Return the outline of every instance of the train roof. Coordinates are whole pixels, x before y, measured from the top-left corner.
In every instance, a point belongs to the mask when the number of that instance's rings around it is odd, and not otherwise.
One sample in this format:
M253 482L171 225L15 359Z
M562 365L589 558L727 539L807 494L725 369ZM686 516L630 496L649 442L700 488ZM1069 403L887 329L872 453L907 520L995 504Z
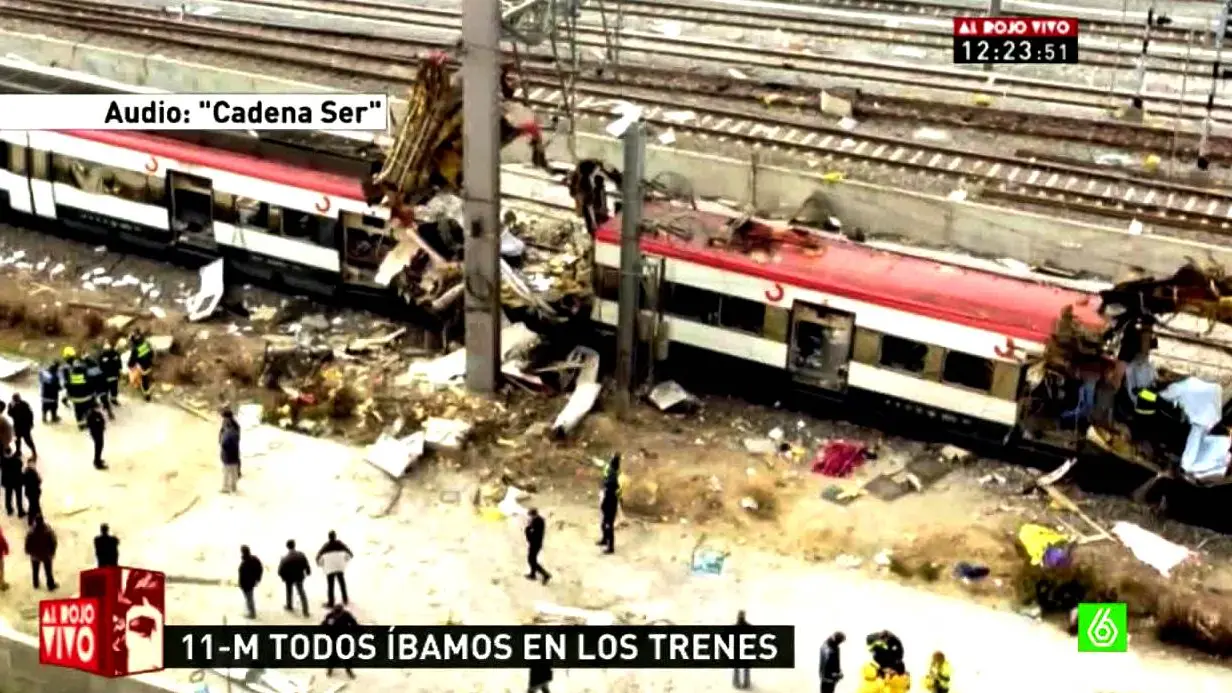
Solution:
M168 158L188 164L214 169L350 200L365 200L365 195L361 181L345 176L307 169L250 155L222 150L142 132L126 131L89 131L62 131L66 135L148 154L152 156Z
M154 131L161 137L284 163L298 167L357 178L373 176L383 163L383 151L373 140L321 131ZM8 59L0 59L0 91L7 93L38 94L74 93L99 94L142 93L156 94L167 92L144 87L135 87L85 74Z
M841 237L810 235L810 246L779 239L759 245L752 251L709 243L706 232L720 235L733 219L728 215L647 204L643 211L645 234L641 243L643 252L760 278L773 282L848 298L1039 343L1047 341L1062 310L1071 305L1078 320L1094 326L1104 323L1098 314L1099 298L1095 294L870 247ZM598 242L619 243L621 218L617 216L598 229ZM765 223L755 222L742 230L745 237L783 238ZM658 230L666 225L693 230L691 239ZM682 213L690 217L682 225Z

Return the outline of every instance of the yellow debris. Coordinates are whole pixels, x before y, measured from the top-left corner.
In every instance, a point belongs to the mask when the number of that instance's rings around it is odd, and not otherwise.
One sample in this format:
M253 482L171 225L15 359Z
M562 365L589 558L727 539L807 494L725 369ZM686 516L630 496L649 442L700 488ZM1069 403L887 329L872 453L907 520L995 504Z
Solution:
M844 179L844 174L839 171L829 171L821 176L822 180L829 183L838 182Z
M1033 565L1041 565L1048 548L1068 543L1069 539L1065 536L1045 526L1034 524L1023 524L1018 533L1018 540Z
M1143 160L1143 168L1148 171L1155 171L1161 162L1161 160L1159 156L1155 154L1150 154Z
M984 94L975 94L973 97L973 103L978 106L991 106L993 103L993 99L991 96Z

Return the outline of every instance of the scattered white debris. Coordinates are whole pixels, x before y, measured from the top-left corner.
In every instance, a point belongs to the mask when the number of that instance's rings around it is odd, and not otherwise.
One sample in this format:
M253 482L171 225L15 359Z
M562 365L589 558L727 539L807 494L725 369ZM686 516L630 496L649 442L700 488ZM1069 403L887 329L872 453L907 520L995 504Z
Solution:
M598 383L599 353L590 348L580 346L574 348L568 359L569 364L576 364L579 370L575 387L565 406L558 414L552 425L553 434L563 437L573 430L576 426L595 405L602 386Z
M25 359L13 359L0 357L0 380L7 380L22 374L32 368L34 364L32 361Z
M200 287L197 293L190 298L186 304L189 322L197 322L207 319L215 313L225 293L225 267L224 260L218 259L199 269Z
M749 79L748 75L734 68L727 68L727 74L732 78L740 80L745 80Z
M859 125L858 121L850 117L844 117L838 122L839 127L847 131L850 131L854 129Z
M530 495L524 491L514 486L509 486L506 490L506 496L497 504L497 509L507 518L525 517L528 513L526 508L519 502Z
M892 50L892 54L897 57L916 59L924 59L928 57L928 53L925 49L913 46L897 46Z
M661 118L670 122L678 124L682 124L696 119L696 113L693 111L669 111L661 115Z
M932 128L922 127L913 132L913 137L918 140L941 142L949 141L951 137L948 131Z
M745 438L742 442L745 449L752 454L774 454L778 449L778 445L772 440L768 438Z
M1145 227L1143 223L1137 219L1133 219L1128 226L1127 232L1132 235L1141 235L1144 233Z
M417 432L411 435L401 438L383 435L367 449L365 460L396 479L405 475L424 454L426 439L425 432Z
M784 432L781 427L777 427L768 432L768 438L776 443L781 442L784 438Z
M747 511L756 511L760 507L756 500L751 497L746 496L741 499L740 504L743 509Z
M677 140L673 130L668 130L659 134L656 139L661 145L668 146L672 144Z
M966 200L968 196L967 190L963 189L956 189L951 191L947 197L951 201L958 202L962 202Z
M943 460L950 461L960 461L965 459L971 455L971 452L962 448L952 445L945 445L940 450L940 455Z
M1174 543L1133 523L1120 521L1114 524L1111 530L1131 551L1140 561L1154 568L1165 577L1169 577L1172 570L1194 554L1187 548Z
M167 318L167 314L165 310L158 306L150 306L149 309L150 314L157 319L162 320Z
M688 403L696 403L697 399L674 380L669 380L657 384L648 394L648 398L660 411L667 411Z
M680 22L670 21L661 21L657 23L657 30L666 37L671 38L676 38L682 35L682 26Z
M473 425L462 420L433 417L425 420L423 432L426 446L432 449L439 449L456 450L461 448Z

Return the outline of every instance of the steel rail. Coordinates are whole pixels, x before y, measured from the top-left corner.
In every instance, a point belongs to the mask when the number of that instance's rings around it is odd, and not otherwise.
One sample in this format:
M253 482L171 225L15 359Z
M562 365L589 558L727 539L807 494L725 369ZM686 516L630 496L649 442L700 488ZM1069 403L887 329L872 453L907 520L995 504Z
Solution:
M669 41L657 36L627 33L622 39L622 51L667 57L732 65L742 69L759 68L852 81L874 82L954 92L971 95L980 94L1093 108L1110 109L1126 104L1137 92L1127 89L1114 89L1010 75L999 75L991 82L988 74L980 71L862 59L815 55L697 39L677 38ZM62 8L66 12L92 12L166 18L166 11L117 6L90 0L2 0L6 3ZM420 45L424 43L411 38L387 36L230 18L211 17L192 21L209 23L255 26L263 29L286 29L314 35L354 38L382 38ZM1146 92L1142 96L1149 105L1158 105L1167 116L1199 121L1207 116L1205 98ZM447 10L426 10L424 17L409 18L401 23L437 29L453 29L457 25L440 17L456 15ZM594 35L578 37L580 45L603 51L608 45L601 31L579 28L579 32ZM1232 102L1217 99L1212 114L1215 121L1232 123ZM280 0L251 0L233 4L290 7ZM396 27L386 18L366 18ZM311 12L300 3L296 11Z
M1224 192L1163 181L1130 178L1126 173L1023 158L981 154L959 149L876 135L855 135L837 127L822 125L797 117L769 113L755 114L719 106L682 104L679 95L656 89L633 95L628 87L597 82L576 84L581 99L574 105L580 115L610 118L614 100L633 99L647 107L646 121L653 125L707 137L784 150L832 160L855 160L975 183L986 196L1028 196L1038 204L1061 204L1075 210L1103 216L1131 216L1165 226L1232 235L1232 197ZM233 32L227 39L246 45L227 48L264 59L291 61L306 67L339 71L364 78L406 83L413 77L390 75L387 66L390 56L363 55L367 60L387 65L384 71L367 70L304 58L265 53L251 47L253 42L268 42L268 36L235 36ZM556 109L563 103L559 90L532 81L526 85L531 104ZM664 114L683 107L702 115L693 122L681 122ZM214 40L195 42L218 49L219 29L212 29ZM407 55L397 58L409 66L416 64L418 56ZM135 21L119 22L135 35L144 35L131 29ZM90 19L92 27L106 24L97 17ZM159 25L162 30L183 29Z
M63 14L23 9L7 10L0 6L0 11L31 20L77 27L88 21L89 31L104 31L128 38L163 41L195 50L203 50L313 69L324 69L349 77L378 80L380 87L388 86L392 76L384 65L402 66L411 71L416 67L420 54L398 53L405 45L390 46L391 40L330 31L335 43L327 49L330 55L347 58L352 64L318 60L322 49L306 47L316 42L305 42L299 29L269 28L258 23L246 24L252 30L244 31L187 21L174 23L174 35L154 37L147 29L167 29L161 14L155 22L150 16L119 10L71 10ZM1147 125L1052 114L1037 114L935 101L926 99L860 93L855 98L855 107L860 117L883 117L945 124L964 128L973 127L1121 147L1155 153L1174 151L1177 156L1190 157L1198 151L1195 133ZM621 79L631 86L662 87L696 96L815 110L819 95L814 89L768 86L752 78L690 76L690 82L681 82L673 72L648 68L626 70ZM533 83L550 79L557 73L549 60L530 55L522 65ZM1209 156L1216 163L1232 162L1232 137L1211 137ZM443 50L450 48L444 43L405 41L424 48ZM583 63L581 78L598 65ZM189 40L190 35L209 37L210 41ZM372 63L374 69L360 68L354 63ZM675 77L666 88L665 74ZM264 49L278 47L278 53ZM55 3L67 7L69 2Z

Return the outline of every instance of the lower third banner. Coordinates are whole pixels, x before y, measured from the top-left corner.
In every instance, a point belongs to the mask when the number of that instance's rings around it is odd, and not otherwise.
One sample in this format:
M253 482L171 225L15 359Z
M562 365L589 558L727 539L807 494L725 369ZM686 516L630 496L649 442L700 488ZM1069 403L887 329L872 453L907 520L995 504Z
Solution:
M794 626L599 626L367 626L349 630L333 630L320 627L270 626L167 626L164 641L164 667L171 668L523 668L543 664L558 668L792 668L794 664Z

